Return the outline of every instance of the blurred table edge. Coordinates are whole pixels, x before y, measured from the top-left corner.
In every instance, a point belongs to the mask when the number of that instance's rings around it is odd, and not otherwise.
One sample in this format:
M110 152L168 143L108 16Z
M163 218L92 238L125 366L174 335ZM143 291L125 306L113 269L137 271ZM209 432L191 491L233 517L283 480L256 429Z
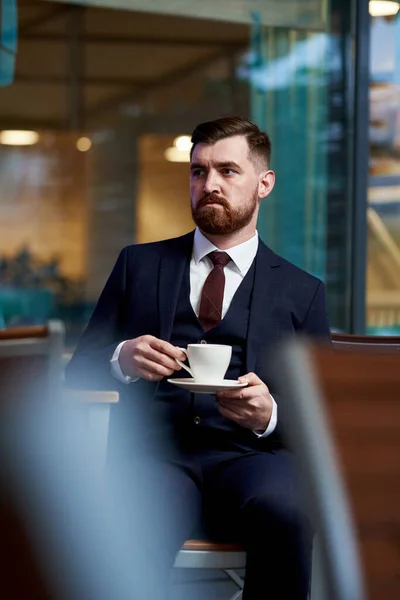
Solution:
M62 400L67 401L79 402L87 404L114 404L119 402L119 393L116 391L105 391L73 389L65 388L62 391Z

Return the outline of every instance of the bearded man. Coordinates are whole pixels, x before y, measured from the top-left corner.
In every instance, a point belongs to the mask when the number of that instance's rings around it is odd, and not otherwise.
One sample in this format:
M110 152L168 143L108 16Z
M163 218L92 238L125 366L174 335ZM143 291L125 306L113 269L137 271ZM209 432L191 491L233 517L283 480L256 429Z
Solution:
M259 238L256 227L260 204L272 191L276 176L270 168L271 148L269 137L250 121L233 116L199 124L193 131L190 170L191 210L196 229L182 237L123 248L66 372L68 384L119 390L122 400L113 410L110 427L110 445L118 418L132 424L132 437L140 430L144 451L152 454L154 489L174 510L173 526L159 534L165 546L163 569L170 569L183 542L192 536L200 523L210 537L240 542L248 552L243 600L264 598L306 600L309 589L313 532L303 507L292 453L286 448L282 434L291 410L275 386L273 370L267 357L281 337L300 334L330 340L324 283L273 253ZM193 343L232 345L232 358L226 377L248 385L210 395L195 393L167 382L180 368L175 359L186 360L181 348ZM138 460L127 448L125 464Z

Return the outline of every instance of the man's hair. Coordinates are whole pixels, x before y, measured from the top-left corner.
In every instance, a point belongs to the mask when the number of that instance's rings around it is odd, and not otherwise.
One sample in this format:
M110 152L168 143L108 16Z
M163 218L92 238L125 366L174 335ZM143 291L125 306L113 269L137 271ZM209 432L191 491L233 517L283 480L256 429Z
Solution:
M242 136L246 137L249 149L249 158L263 168L269 168L271 155L271 142L267 134L260 131L259 127L250 120L240 117L225 117L199 124L193 131L191 140L193 145L192 146L190 156L192 156L195 146L200 143L212 145L221 140L235 136Z

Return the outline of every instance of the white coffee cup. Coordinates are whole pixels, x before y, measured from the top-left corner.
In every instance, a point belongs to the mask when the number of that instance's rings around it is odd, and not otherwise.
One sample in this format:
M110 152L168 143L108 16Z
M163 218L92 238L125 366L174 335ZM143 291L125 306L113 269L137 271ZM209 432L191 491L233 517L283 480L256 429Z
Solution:
M227 345L207 344L189 344L187 349L180 348L187 356L190 367L181 362L180 360L176 359L177 363L189 373L193 378L195 382L208 383L217 383L223 380L230 363L232 354L232 347Z

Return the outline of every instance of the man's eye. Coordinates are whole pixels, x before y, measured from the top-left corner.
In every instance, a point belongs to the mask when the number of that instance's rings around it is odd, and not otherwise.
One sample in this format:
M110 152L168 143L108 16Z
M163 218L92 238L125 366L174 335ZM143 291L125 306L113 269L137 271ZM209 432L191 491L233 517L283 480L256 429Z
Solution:
M235 171L233 169L227 168L222 170L225 175L230 175L235 174Z
M199 177L203 175L204 174L204 170L200 169L196 169L192 171L192 175L195 177Z

